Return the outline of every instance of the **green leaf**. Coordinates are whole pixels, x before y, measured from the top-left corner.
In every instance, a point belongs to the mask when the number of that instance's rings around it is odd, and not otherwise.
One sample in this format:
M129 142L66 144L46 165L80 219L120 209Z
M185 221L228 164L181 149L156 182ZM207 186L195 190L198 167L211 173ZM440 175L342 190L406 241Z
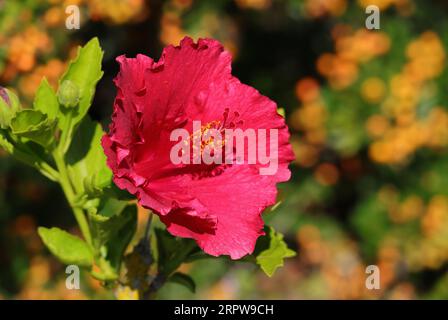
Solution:
M200 260L214 258L214 256L209 255L204 252L198 247L197 248L197 249L192 251L187 257L184 262L187 263L188 263Z
M283 117L284 119L285 117L285 109L283 108L278 108L277 111L277 113Z
M111 183L111 184L108 188L104 190L106 192L104 192L106 196L114 198L121 200L125 200L130 201L135 199L135 195L130 194L127 190L123 190L118 188L114 183Z
M85 193L91 197L96 197L102 195L104 189L111 187L112 177L113 176L111 170L107 166L103 166L100 170L89 177L85 177L83 181Z
M56 121L49 119L46 115L39 111L29 109L25 109L18 112L15 117L11 121L10 126L13 134L30 140L39 144L45 148L47 148L51 145L54 140L54 136Z
M61 86L64 81L68 80L74 83L79 90L79 102L75 112L72 116L71 126L76 126L84 117L87 113L93 99L97 82L100 80L103 74L101 68L103 53L97 38L93 38L83 47L78 49L77 57L71 62L67 70L60 80L59 85ZM73 112L70 108L67 112Z
M188 275L180 272L176 272L169 277L167 281L168 282L176 283L184 286L189 289L192 293L195 293L196 289L196 285L193 279Z
M38 227L38 233L44 243L53 255L54 255L62 262L66 264L75 264L81 266L90 267L93 263L93 254L88 244L81 239L62 230L57 228L48 229L43 227Z
M99 248L103 245L109 240L126 224L128 220L132 218L132 215L128 215L124 214L124 209L128 206L128 202L116 200L111 198L106 200L106 202L101 210L97 213L90 212L89 214L91 222L91 227L94 240L95 246Z
M53 176L49 176L46 171L42 171L42 163L44 163L45 151L40 145L29 143L16 143L11 136L11 132L8 132L5 130L0 129L0 146L6 151L18 160L23 162L30 166L34 167L41 171L42 174L46 176L51 180L56 181Z
M277 268L282 267L284 263L284 258L292 257L296 255L294 251L288 248L286 243L283 240L283 234L275 232L275 230L271 227L269 230L268 235L263 237L265 241L267 237L269 238L268 247L264 250L259 253L256 258L256 262L266 274L270 277L273 275Z
M126 249L133 237L137 227L137 210L135 205L131 205L127 202L113 199L108 199L102 208L98 213L89 213L90 218L93 242L95 250L100 253L101 257L100 262L98 265L105 277L110 278L118 274L121 264L121 260Z
M137 229L137 207L134 205L128 205L124 210L121 215L129 218L123 223L121 228L115 234L111 236L110 240L106 243L107 251L107 259L115 269L115 270L119 270L124 253L127 247L131 241Z
M155 228L154 231L156 235L157 241L157 254L158 266L159 272L167 276L176 270L182 263L186 262L188 257L197 247L196 243L190 239L179 238L175 237L168 233L166 229Z
M43 78L37 91L33 104L34 110L40 111L41 113L46 114L49 119L54 119L58 116L59 110L59 104L56 95L46 78Z
M112 184L112 173L106 163L106 158L101 145L101 139L104 133L100 124L93 121L86 117L81 124L73 138L74 143L72 143L67 153L66 157L69 173L76 189L77 193L89 193L98 192Z

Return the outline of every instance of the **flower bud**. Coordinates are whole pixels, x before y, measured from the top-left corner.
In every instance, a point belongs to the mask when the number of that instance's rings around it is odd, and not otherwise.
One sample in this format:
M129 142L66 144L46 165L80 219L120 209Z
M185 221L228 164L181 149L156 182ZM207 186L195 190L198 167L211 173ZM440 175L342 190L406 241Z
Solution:
M0 128L7 128L9 125L11 120L14 116L16 112L20 109L20 105L17 97L12 92L7 89L0 86Z
M7 105L10 106L11 104L11 100L10 102L9 96L5 88L4 88L0 86L0 96Z
M72 81L68 80L64 80L60 86L58 92L58 100L60 104L67 108L73 108L77 106L79 102L80 94L78 86Z

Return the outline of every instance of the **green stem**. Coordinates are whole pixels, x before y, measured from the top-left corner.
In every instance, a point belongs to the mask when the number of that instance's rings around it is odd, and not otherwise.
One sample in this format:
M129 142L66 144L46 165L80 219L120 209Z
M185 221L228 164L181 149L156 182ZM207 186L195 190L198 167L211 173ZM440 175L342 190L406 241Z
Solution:
M52 167L48 164L45 162L40 162L36 165L40 172L44 175L51 180L56 182L59 181L59 175L57 171Z
M71 139L73 132L72 120L72 116L69 116L67 124L68 129L63 131L62 131L58 148L62 155L63 154L67 151L70 146Z
M145 241L149 242L149 237L151 226L152 221L153 213L150 209L148 212L148 216L147 223L145 227L144 236Z
M63 159L60 153L56 149L53 153L53 157L55 161L57 168L59 172L59 181L67 199L73 211L76 220L86 241L90 244L92 244L92 240L89 225L83 210L81 208L74 206L75 193L74 193L70 177L68 173L67 168Z

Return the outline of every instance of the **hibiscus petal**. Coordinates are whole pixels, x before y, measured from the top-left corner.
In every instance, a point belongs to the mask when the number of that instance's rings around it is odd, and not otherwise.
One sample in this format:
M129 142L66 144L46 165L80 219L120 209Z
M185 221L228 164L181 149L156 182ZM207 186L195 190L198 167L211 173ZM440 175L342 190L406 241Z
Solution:
M214 177L199 179L193 179L187 175L183 176L183 181L178 181L180 189L199 201L211 217L216 217L217 221L215 234L192 232L188 230L181 231L170 228L172 223L188 229L189 225L181 225L181 221L170 219L171 213L164 217L164 221L168 226L168 230L175 235L195 239L200 247L207 253L214 256L229 255L233 259L238 259L245 255L253 252L257 238L262 235L263 223L261 213L266 207L275 203L277 191L271 177L259 175L258 170L253 167L235 165L228 168L221 174Z

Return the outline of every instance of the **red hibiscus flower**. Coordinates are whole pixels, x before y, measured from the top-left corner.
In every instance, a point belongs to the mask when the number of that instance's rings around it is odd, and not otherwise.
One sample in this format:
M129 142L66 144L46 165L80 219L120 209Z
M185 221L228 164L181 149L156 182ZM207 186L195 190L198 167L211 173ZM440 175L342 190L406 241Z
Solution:
M157 62L144 55L139 55L135 58L117 57L121 69L115 81L118 90L109 133L103 137L102 143L117 186L136 195L141 205L154 211L166 225L169 232L176 236L193 238L206 253L213 255L230 255L233 260L253 252L257 238L263 234L263 222L261 214L265 208L275 203L277 191L276 184L290 178L289 163L293 158L292 148L288 142L289 134L284 119L277 112L276 104L253 88L243 84L231 74L231 57L216 40L201 39L196 43L186 36L178 47L169 46L164 49L161 59ZM202 123L199 134L213 127L221 132L226 129L278 130L278 147L275 159L278 165L274 174L260 174L260 168L266 165L259 162L251 163L247 157L237 163L212 164L174 163L170 155L172 148L179 143L171 139L172 130L183 128L193 136L194 121ZM199 153L213 141L209 139L201 142ZM246 156L250 147L247 143L243 150Z

